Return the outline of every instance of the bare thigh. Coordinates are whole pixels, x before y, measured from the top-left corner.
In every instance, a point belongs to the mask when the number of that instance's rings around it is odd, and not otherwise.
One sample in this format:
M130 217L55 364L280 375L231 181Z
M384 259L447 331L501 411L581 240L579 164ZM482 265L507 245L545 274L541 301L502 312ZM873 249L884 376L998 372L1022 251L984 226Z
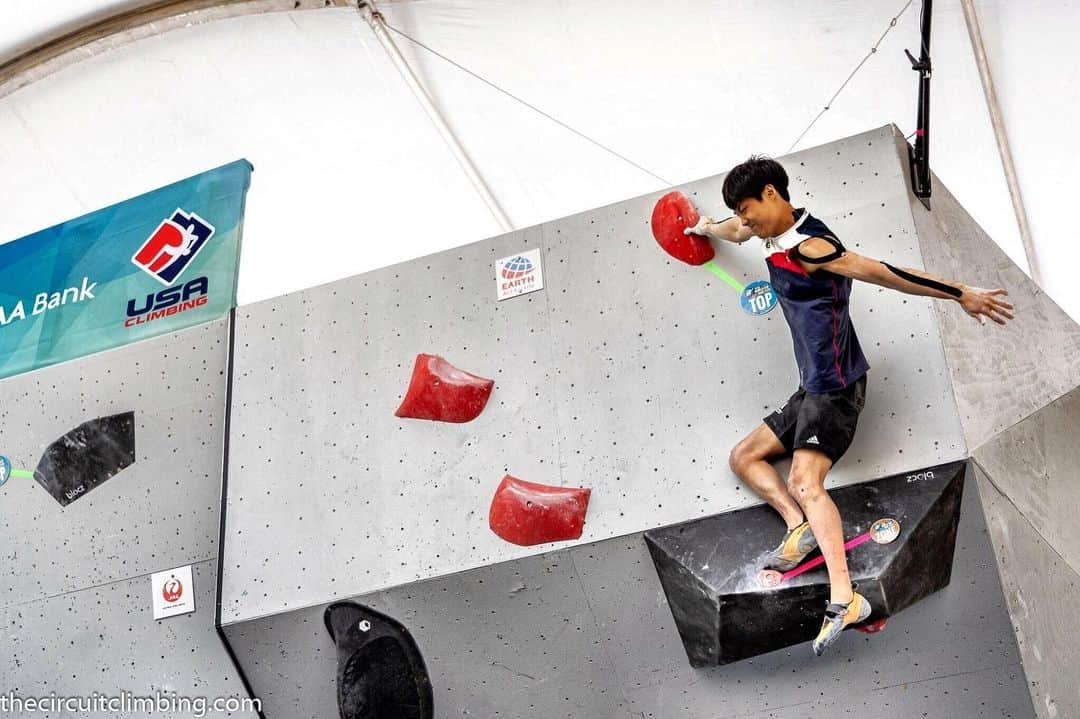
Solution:
M797 449L793 454L791 472L792 477L801 477L812 478L823 483L826 473L831 469L833 462L825 453L817 450L807 449Z
M786 453L784 446L771 428L762 423L736 445L733 454L748 458L765 460L782 456Z

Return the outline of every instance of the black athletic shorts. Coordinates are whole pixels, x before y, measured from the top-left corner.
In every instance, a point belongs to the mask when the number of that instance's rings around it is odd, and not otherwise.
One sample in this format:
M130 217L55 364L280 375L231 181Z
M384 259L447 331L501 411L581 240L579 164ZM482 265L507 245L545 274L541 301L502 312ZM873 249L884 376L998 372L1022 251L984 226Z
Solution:
M853 439L859 415L865 406L866 374L845 388L820 394L809 393L800 387L782 407L765 417L763 421L776 435L784 446L785 453L789 455L797 449L813 449L821 451L835 463L848 449Z

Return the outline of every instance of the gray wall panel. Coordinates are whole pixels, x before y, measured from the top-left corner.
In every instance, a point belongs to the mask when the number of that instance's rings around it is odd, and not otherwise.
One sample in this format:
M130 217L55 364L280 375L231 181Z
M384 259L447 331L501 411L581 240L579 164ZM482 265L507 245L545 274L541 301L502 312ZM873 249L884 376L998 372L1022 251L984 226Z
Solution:
M560 485L554 406L547 389L552 381L545 294L541 292L495 303L494 260L539 245L539 231L530 229L248 307L238 311L236 368L225 557L223 622L227 623L537 552L505 543L487 528L487 511L495 488L506 472L530 481ZM469 424L451 424L395 418L394 413L408 385L416 353L437 353L463 369L497 381L486 411Z
M815 719L838 716L885 717L931 719L1027 719L1035 716L1024 688L1024 675L1019 665L1008 665L952 677L903 683L866 692L844 686L830 693L830 698L804 704L781 707L750 715L737 715L743 719ZM676 719L677 713L657 715L657 719Z
M986 502L986 513L997 556L997 563L1026 671L1031 700L1040 719L1050 719L1080 716L1080 627L1075 597L1080 587L1080 575L1019 511L1011 496L1002 495L997 483L1002 469L1011 470L995 465L990 476L977 465L975 473ZM1061 502L1071 502L1073 498L1063 492ZM1075 516L1069 528L1075 531ZM1075 468L1072 473L1075 490Z
M266 718L286 717L290 719L325 719L337 716L336 691L336 651L323 623L324 604L273 615L222 627L227 639L242 666L254 694L259 699Z
M86 420L133 409L136 414L136 464L62 508L35 480L16 478L0 489L0 561L0 608L214 557L217 546L227 349L227 321L223 320L2 380L0 390L0 452L8 455L16 465L32 471L47 445Z
M1016 306L1016 319L1004 328L991 323L984 327L968 316L957 303L938 303L936 307L953 384L968 446L973 449L1080 384L1080 327L1006 256L935 177L933 211L928 213L916 200L911 203L927 270L983 288L1005 287L1009 292L1008 300Z
M990 477L998 491L1005 493L1013 506L1042 538L1076 572L1080 572L1080 496L1080 470L1077 463L1077 446L1080 439L1080 387L1001 433L975 450L973 457Z
M393 589L356 599L397 619L410 628L424 656L433 685L437 717L621 717L629 714L571 558L565 551L521 559ZM230 643L243 661L254 692L261 698L268 718L325 719L336 715L336 651L322 623L323 605L225 627Z
M90 418L131 410L136 412L136 463L62 509L33 479L11 479L0 491L0 560L0 621L6 641L0 668L3 689L20 694L78 696L96 692L116 696L121 689L143 696L158 690L189 696L247 696L214 628L228 331L227 321L218 321L0 381L0 449L20 466L31 470L47 444ZM150 573L195 563L196 613L160 621L153 620Z
M141 576L83 589L0 610L0 629L8 639L0 656L1 690L21 696L48 696L51 691L62 697L90 697L94 692L115 698L123 690L136 696L177 695L184 697L248 697L214 628L216 573L216 559L193 565L196 599L196 613L157 621L153 619L150 576ZM153 713L155 717L191 717L197 714L193 711ZM255 712L223 712L214 716L255 717ZM93 716L131 717L132 713L97 713ZM172 565L164 564L153 569L169 569ZM47 716L36 712L26 716Z

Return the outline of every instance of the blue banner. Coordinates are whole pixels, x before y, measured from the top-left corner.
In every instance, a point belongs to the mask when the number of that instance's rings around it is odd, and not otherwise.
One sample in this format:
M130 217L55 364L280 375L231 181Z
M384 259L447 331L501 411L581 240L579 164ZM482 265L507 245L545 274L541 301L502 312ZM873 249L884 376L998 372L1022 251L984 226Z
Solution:
M239 160L0 246L0 377L6 377L223 317L235 306L243 213L252 167L246 160Z

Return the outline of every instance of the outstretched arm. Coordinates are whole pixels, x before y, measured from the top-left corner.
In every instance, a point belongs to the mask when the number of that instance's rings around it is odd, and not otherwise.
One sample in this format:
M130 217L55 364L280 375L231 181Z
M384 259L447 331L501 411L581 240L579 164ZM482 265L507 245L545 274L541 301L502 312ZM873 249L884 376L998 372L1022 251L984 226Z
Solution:
M820 238L813 238L800 244L795 258L806 271L811 273L821 269L843 276L872 283L909 294L957 301L967 313L984 324L986 317L1002 325L1013 318L1013 306L1001 298L1009 293L1001 288L991 290L967 286L957 282L939 278L919 270L895 267L884 262L871 259L850 251L839 251L830 241Z
M688 235L693 234L699 235L716 240L722 240L735 243L742 243L754 236L748 227L744 226L738 217L732 217L722 221L717 221L708 216L701 216L697 224L684 230L684 234Z

